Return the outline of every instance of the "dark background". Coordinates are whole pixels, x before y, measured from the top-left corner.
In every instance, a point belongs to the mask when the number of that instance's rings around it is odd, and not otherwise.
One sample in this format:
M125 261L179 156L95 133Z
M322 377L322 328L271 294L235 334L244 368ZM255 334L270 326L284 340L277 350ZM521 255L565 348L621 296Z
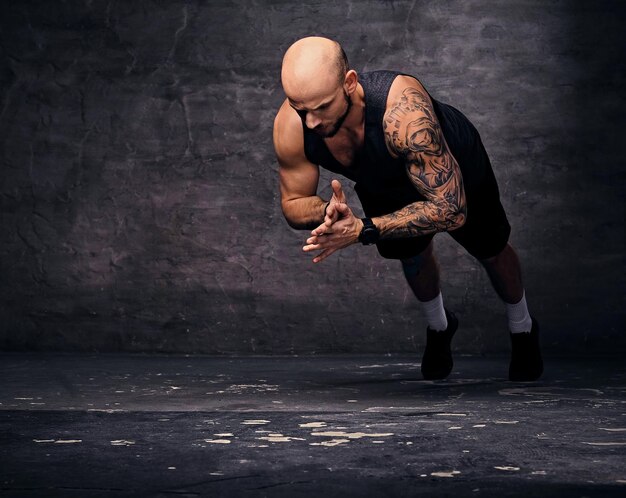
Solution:
M198 353L262 353L419 352L423 346L425 323L396 262L381 259L373 248L353 246L315 267L300 250L306 234L289 229L281 215L271 133L273 117L282 100L279 76L282 53L297 38L315 33L340 40L356 70L393 69L416 74L435 97L458 107L475 123L491 156L513 229L512 240L522 258L529 305L542 324L544 346L549 353L620 353L625 351L624 116L624 1L408 1L292 2L276 0L253 2L134 1L1 2L0 11L0 191L1 213L0 268L0 350L148 351ZM442 266L444 299L462 321L455 347L464 353L500 353L509 349L505 312L479 265L445 234L435 239ZM321 196L328 196L330 175L322 176Z

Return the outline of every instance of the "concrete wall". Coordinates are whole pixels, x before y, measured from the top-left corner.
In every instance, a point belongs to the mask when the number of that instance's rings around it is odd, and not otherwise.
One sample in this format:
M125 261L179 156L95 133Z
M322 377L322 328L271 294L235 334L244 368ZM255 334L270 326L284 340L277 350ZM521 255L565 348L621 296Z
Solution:
M373 248L352 246L317 267L300 251L305 234L291 230L283 220L278 202L277 171L271 141L272 118L283 97L278 78L282 53L297 37L322 34L342 41L356 70L397 69L418 75L435 97L459 107L475 122L490 153L513 228L512 240L523 260L529 305L543 325L544 344L550 352L624 352L626 344L624 329L624 51L625 3L617 1L404 1L297 2L279 1L197 2L174 1L4 2L0 5L0 191L2 234L0 245L0 349L166 351L214 353L306 353L422 351L425 324L395 262L382 260ZM507 352L508 340L504 311L481 268L444 234L435 239L443 270L445 300L462 320L456 348L465 353ZM329 176L324 174L320 189L327 196Z

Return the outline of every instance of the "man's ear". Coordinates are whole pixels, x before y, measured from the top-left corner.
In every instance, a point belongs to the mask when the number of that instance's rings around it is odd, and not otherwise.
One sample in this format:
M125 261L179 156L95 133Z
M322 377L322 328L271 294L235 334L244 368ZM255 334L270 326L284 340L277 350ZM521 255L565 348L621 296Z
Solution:
M356 90L358 82L358 76L355 70L349 70L346 74L344 81L344 88L346 92L350 95Z

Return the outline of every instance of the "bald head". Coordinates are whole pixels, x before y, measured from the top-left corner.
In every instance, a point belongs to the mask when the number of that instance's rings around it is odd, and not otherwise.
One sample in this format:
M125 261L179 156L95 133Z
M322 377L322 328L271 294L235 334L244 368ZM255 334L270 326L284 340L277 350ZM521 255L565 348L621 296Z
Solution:
M348 70L348 62L345 53L338 42L322 37L307 37L299 40L289 47L284 56L281 75L283 87L288 96L297 100L311 98L315 98L332 91L343 84L345 75Z

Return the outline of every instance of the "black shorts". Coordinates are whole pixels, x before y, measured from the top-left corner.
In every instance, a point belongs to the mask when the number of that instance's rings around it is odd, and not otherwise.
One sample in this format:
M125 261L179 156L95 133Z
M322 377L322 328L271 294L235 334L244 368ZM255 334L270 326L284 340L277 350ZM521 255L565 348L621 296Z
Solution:
M448 233L473 256L480 260L492 257L500 253L505 247L509 239L511 228L500 199L498 186L486 153L483 148L483 155L480 159L486 165L480 181L465 189L467 210L466 222L463 226ZM354 187L363 207L365 215L369 217L381 216L398 210L414 202L426 200L414 187L407 177L406 184L374 194L360 190L358 184ZM380 240L376 245L381 256L390 259L407 259L415 256L424 251L431 241L435 234L416 237Z

